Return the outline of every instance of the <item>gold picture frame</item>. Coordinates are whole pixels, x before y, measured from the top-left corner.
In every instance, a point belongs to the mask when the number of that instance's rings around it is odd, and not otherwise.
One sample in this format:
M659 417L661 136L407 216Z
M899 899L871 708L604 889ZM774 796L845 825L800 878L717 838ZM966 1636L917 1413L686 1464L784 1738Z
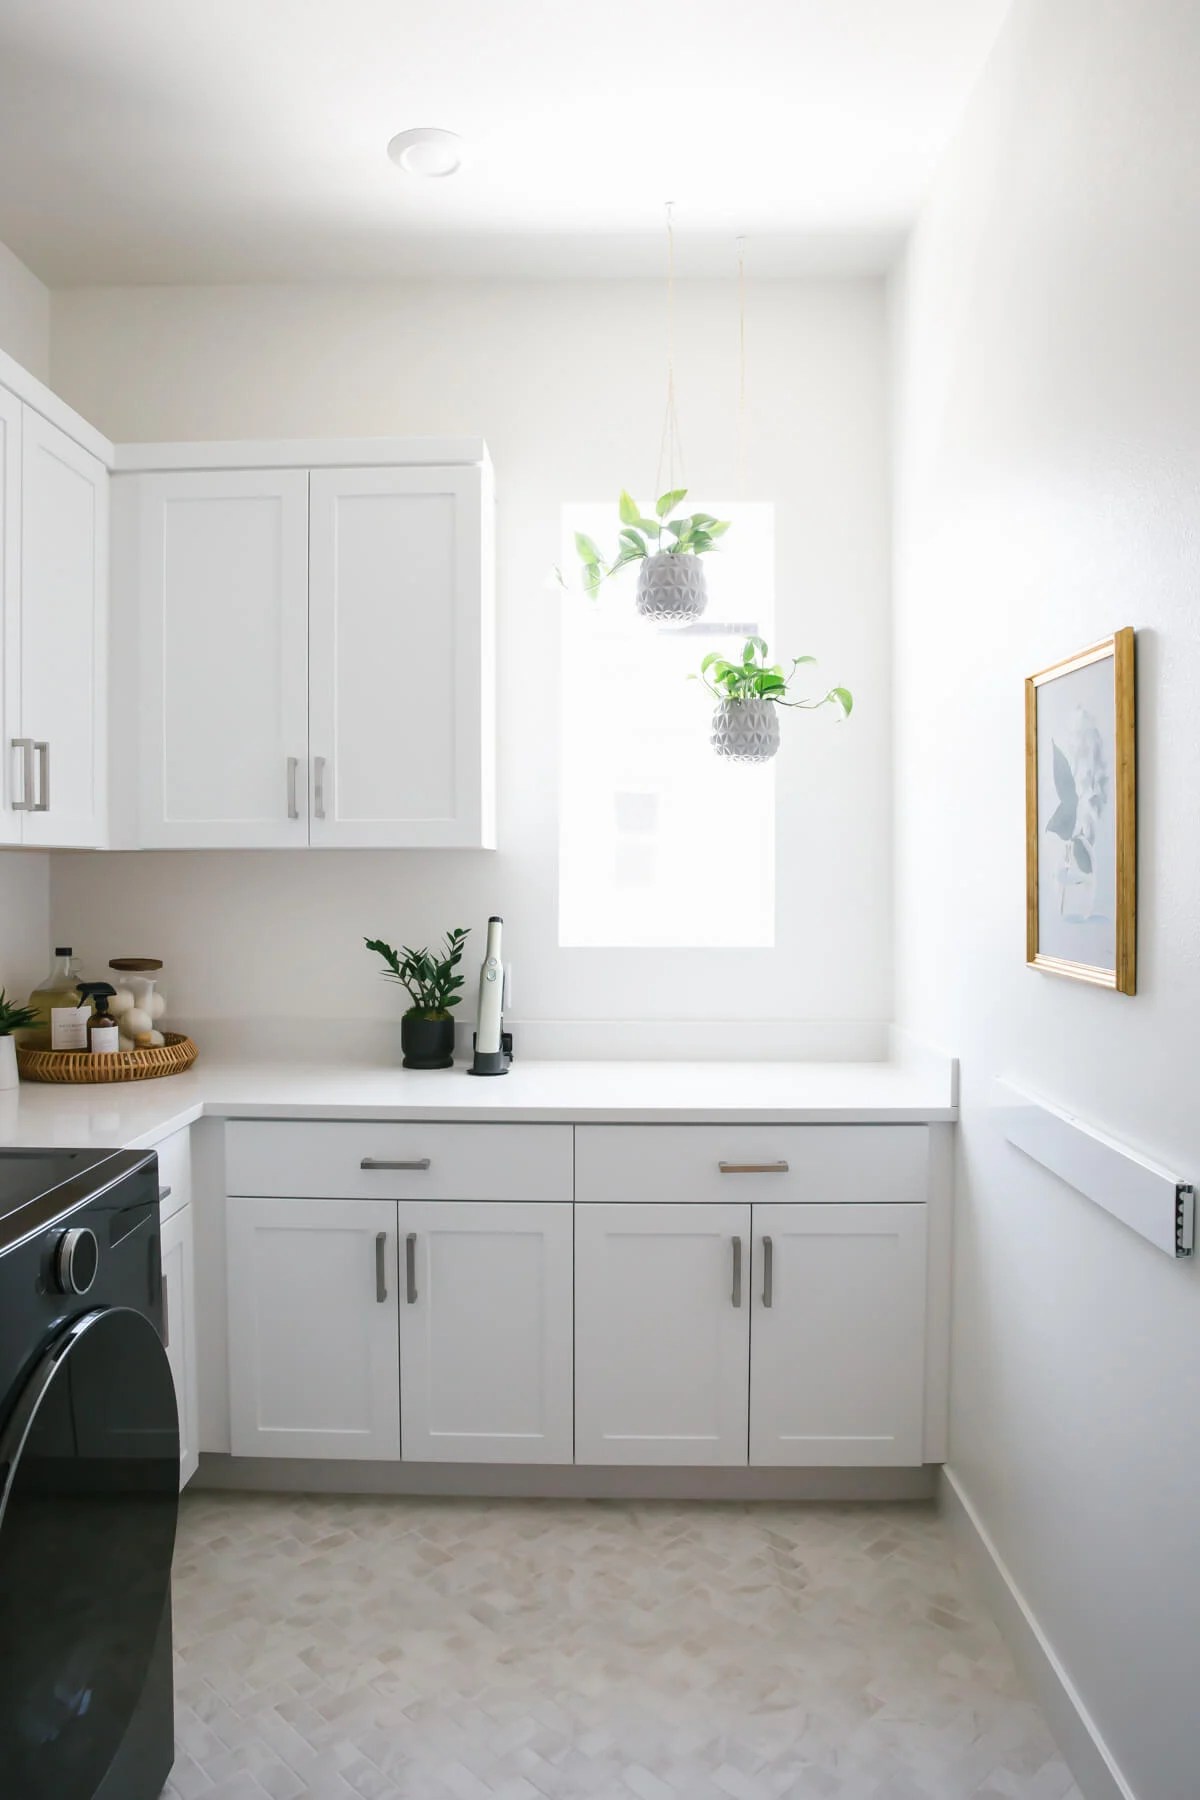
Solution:
M1136 778L1135 631L1127 626L1106 639L1025 679L1026 861L1026 958L1029 966L1131 995L1136 992Z

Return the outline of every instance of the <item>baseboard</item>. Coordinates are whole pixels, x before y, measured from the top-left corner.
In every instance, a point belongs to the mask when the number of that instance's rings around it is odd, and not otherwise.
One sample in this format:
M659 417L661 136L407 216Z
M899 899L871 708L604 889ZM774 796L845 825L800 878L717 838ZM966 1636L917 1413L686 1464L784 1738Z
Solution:
M1085 1800L1137 1800L1070 1677L957 1478L948 1467L942 1470L939 1500L966 1565L988 1609L996 1621L1017 1666L1041 1708Z
M936 1495L936 1467L848 1469L655 1468L512 1465L458 1465L244 1458L202 1453L194 1488L268 1492L453 1497L745 1501L902 1502L932 1500Z

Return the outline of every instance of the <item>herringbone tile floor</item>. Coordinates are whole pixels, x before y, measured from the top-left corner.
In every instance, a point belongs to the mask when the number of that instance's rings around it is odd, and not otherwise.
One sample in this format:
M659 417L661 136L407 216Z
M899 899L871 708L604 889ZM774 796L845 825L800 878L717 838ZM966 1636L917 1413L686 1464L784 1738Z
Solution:
M1021 1691L995 1629L964 1594L944 1525L926 1508L450 1501L198 1494L185 1496L175 1568L179 1757L167 1793L179 1800L785 1800L1081 1800L1038 1712Z

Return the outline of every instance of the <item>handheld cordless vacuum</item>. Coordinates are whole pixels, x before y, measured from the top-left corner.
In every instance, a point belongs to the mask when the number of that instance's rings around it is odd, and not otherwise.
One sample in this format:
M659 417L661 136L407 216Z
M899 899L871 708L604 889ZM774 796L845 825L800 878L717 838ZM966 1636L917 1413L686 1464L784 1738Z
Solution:
M473 1040L473 1058L469 1073L478 1076L506 1075L512 1060L512 1035L503 1030L503 1014L506 981L502 957L502 918L493 915L488 922L485 956L480 972L476 1028Z

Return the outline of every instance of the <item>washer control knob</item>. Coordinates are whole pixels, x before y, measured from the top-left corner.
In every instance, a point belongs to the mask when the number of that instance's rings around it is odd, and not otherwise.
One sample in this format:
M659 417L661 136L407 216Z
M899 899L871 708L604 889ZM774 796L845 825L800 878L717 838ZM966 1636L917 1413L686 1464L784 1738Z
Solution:
M86 1294L92 1286L98 1269L98 1244L94 1233L88 1227L68 1229L60 1238L53 1253L53 1281L59 1292L79 1295Z

